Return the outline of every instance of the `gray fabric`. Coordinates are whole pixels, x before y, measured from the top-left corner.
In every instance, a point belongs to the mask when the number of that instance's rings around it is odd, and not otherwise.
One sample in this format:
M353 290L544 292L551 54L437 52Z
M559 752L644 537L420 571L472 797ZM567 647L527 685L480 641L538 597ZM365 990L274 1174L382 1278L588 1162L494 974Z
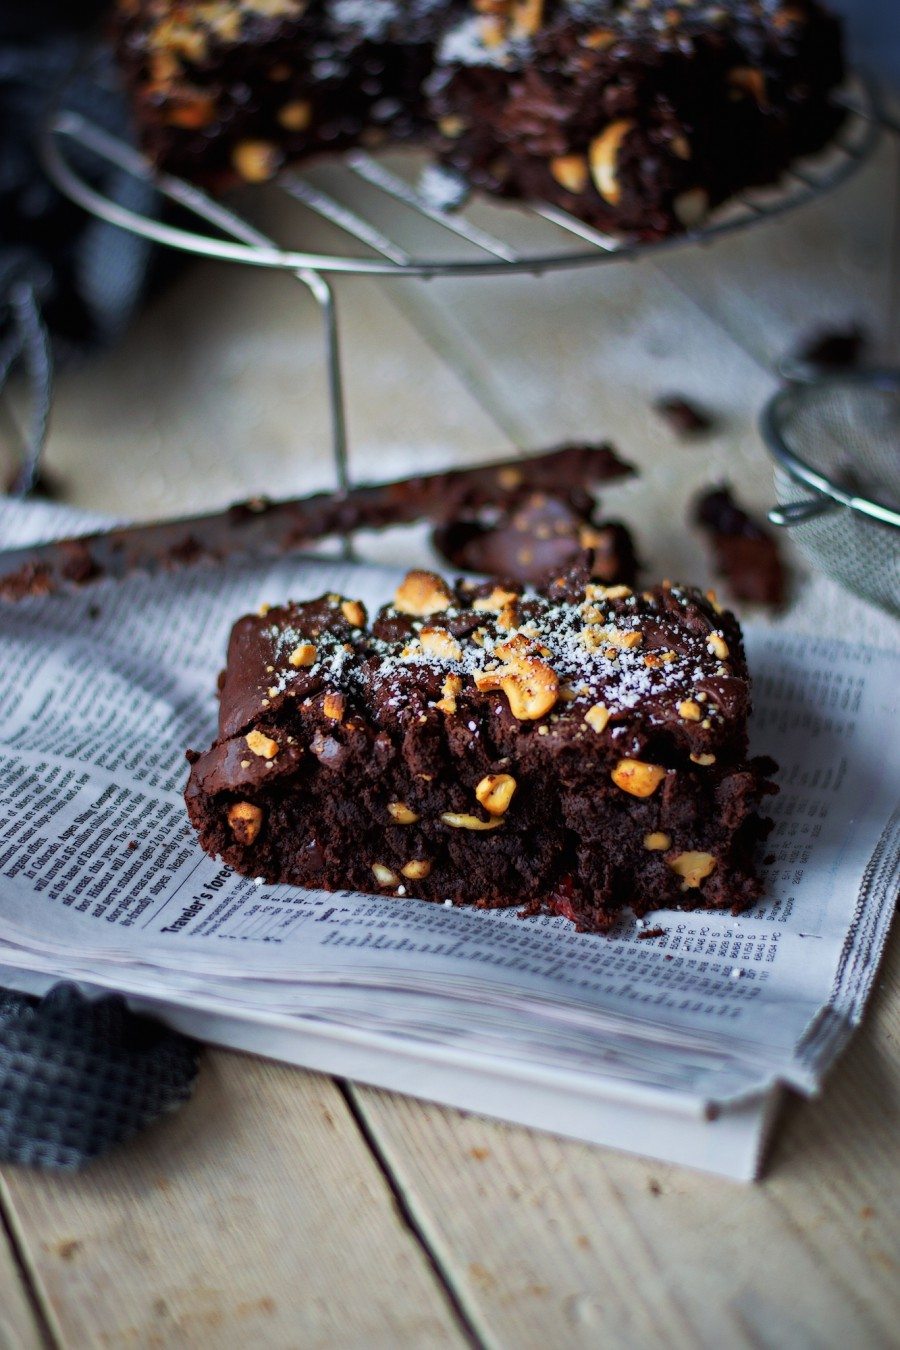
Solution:
M150 1020L130 1013L118 996L88 1001L73 986L61 985L40 1000L0 990L0 1161L57 1169L73 1170L126 1140L168 1111L176 1109L190 1096L197 1071L197 1048L194 1043Z

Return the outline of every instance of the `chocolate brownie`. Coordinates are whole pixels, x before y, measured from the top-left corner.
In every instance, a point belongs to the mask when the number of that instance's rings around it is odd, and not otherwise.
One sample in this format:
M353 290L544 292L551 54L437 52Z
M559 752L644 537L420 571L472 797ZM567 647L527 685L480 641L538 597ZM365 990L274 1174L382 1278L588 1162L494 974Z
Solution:
M434 573L412 572L371 624L360 602L333 594L244 616L233 628L222 685L218 740L204 753L189 752L188 810L204 849L244 873L274 882L493 907L518 904L564 915L585 930L605 931L628 907L639 915L661 906L745 909L761 892L754 864L772 761L748 758L749 679L738 623L708 595L667 584L637 594L624 586L606 588L574 570L541 594L486 584L449 586Z
M374 146L387 139L404 140L427 129L423 83L433 65L433 41L453 0L410 0L409 4L380 0L117 0L116 17L118 55L131 89L136 119L144 147L160 166L217 188L237 179L256 183L271 178L285 163L359 144Z
M325 151L413 138L433 145L443 165L469 184L504 198L549 201L598 228L658 237L698 225L711 207L748 185L774 181L792 157L820 147L833 135L842 116L829 99L843 72L840 24L815 0L416 0L117 0L117 41L144 145L160 166L216 186L232 180L264 181L286 164Z
M6 570L0 573L0 601L14 602L110 576L120 577L136 570L150 571L236 556L270 557L303 548L332 535L348 535L359 529L375 530L426 520L448 526L462 513L494 511L502 515L509 503L525 494L544 491L584 492L584 485L619 480L636 472L607 444L568 444L536 454L385 483L355 485L345 492L313 494L305 497L278 501L259 496L235 504L225 512L104 531L52 543L3 552ZM624 526L610 540L608 524L602 538L608 542L606 561L610 567L626 558L629 541Z
M724 3L673 3L669 0L525 0L521 3L480 5L491 12L469 17L443 40L429 90L441 137L441 158L476 187L502 196L549 201L599 229L655 238L701 225L710 209L743 188L776 180L792 157L822 146L842 120L828 98L843 74L839 23L813 0L728 0Z
M505 502L461 503L453 519L435 530L432 537L435 549L455 567L501 579L538 586L583 563L592 578L608 584L634 584L639 566L629 528L620 522L597 519L595 498L583 489L575 488L568 491L526 491L510 494Z

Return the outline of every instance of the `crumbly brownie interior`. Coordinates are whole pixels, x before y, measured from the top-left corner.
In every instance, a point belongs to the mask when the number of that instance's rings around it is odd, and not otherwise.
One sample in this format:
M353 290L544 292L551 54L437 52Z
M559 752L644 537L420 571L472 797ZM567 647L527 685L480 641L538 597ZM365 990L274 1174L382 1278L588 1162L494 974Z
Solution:
M700 224L709 209L743 187L775 180L792 157L820 147L832 136L842 117L828 99L843 73L840 23L814 0L118 0L118 44L145 147L162 166L216 186L235 180L265 181L286 164L329 150L415 138L431 145L443 163L472 185L504 198L550 201L599 228L659 237Z
M696 590L666 585L636 594L625 586L603 587L574 572L540 594L492 585L451 587L431 573L411 573L371 625L360 602L334 595L241 618L233 630L222 686L219 738L205 754L192 753L187 806L204 848L246 874L314 888L354 890L490 907L520 904L564 915L585 930L603 931L628 907L638 915L662 906L745 909L761 891L753 859L766 826L759 813L773 764L748 758L749 683L740 632L734 617Z

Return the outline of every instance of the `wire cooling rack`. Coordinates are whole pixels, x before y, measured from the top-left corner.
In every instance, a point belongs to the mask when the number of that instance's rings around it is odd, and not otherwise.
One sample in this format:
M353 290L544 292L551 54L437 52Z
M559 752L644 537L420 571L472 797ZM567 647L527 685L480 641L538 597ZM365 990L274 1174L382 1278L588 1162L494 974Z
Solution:
M210 259L284 271L304 284L318 303L323 319L334 463L339 489L349 488L346 427L339 327L332 278L339 275L390 278L472 277L524 273L537 276L549 271L630 260L688 245L705 244L808 203L845 181L872 152L880 131L876 102L867 83L854 75L835 97L847 114L836 138L823 152L792 164L775 186L740 193L711 214L701 227L657 242L605 235L556 207L540 202L514 207L474 194L455 210L443 205L421 186L422 153L394 149L378 156L358 150L282 173L273 186L297 207L285 245L260 229L255 204L274 188L243 190L240 208L215 198L185 180L157 170L142 153L61 103L48 120L41 149L49 177L63 193L97 217L162 245ZM86 151L125 174L152 185L164 197L219 233L187 229L138 213L92 186L80 170ZM335 242L333 252L312 252L294 247L310 230L311 216L327 222Z

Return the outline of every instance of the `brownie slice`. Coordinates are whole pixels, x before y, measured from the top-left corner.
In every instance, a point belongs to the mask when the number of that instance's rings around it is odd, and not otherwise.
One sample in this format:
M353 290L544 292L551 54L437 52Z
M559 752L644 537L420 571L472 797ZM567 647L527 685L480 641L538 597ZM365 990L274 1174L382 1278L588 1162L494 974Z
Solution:
M754 864L757 843L768 828L759 813L773 763L748 758L749 681L738 623L709 596L668 584L640 593L590 582L583 571L561 577L543 593L461 583L454 589L433 573L411 572L371 625L360 602L335 595L242 617L232 632L222 684L219 737L204 754L189 752L188 811L205 850L248 875L315 888L353 890L490 907L519 904L565 915L585 930L604 931L628 907L639 915L659 906L745 909L761 892Z
M422 84L432 67L434 44L454 0L246 0L118 0L115 13L116 42L144 148L161 167L216 188L238 181L261 182L273 177L282 166L321 152L408 138L424 132L426 113Z
M431 110L441 131L441 159L473 185L503 197L551 202L601 230L657 238L700 225L710 209L743 188L774 181L794 156L819 148L832 137L843 116L828 99L843 74L840 24L814 0L731 0L710 4L641 0L493 0L452 28L438 48L436 73L430 82Z

